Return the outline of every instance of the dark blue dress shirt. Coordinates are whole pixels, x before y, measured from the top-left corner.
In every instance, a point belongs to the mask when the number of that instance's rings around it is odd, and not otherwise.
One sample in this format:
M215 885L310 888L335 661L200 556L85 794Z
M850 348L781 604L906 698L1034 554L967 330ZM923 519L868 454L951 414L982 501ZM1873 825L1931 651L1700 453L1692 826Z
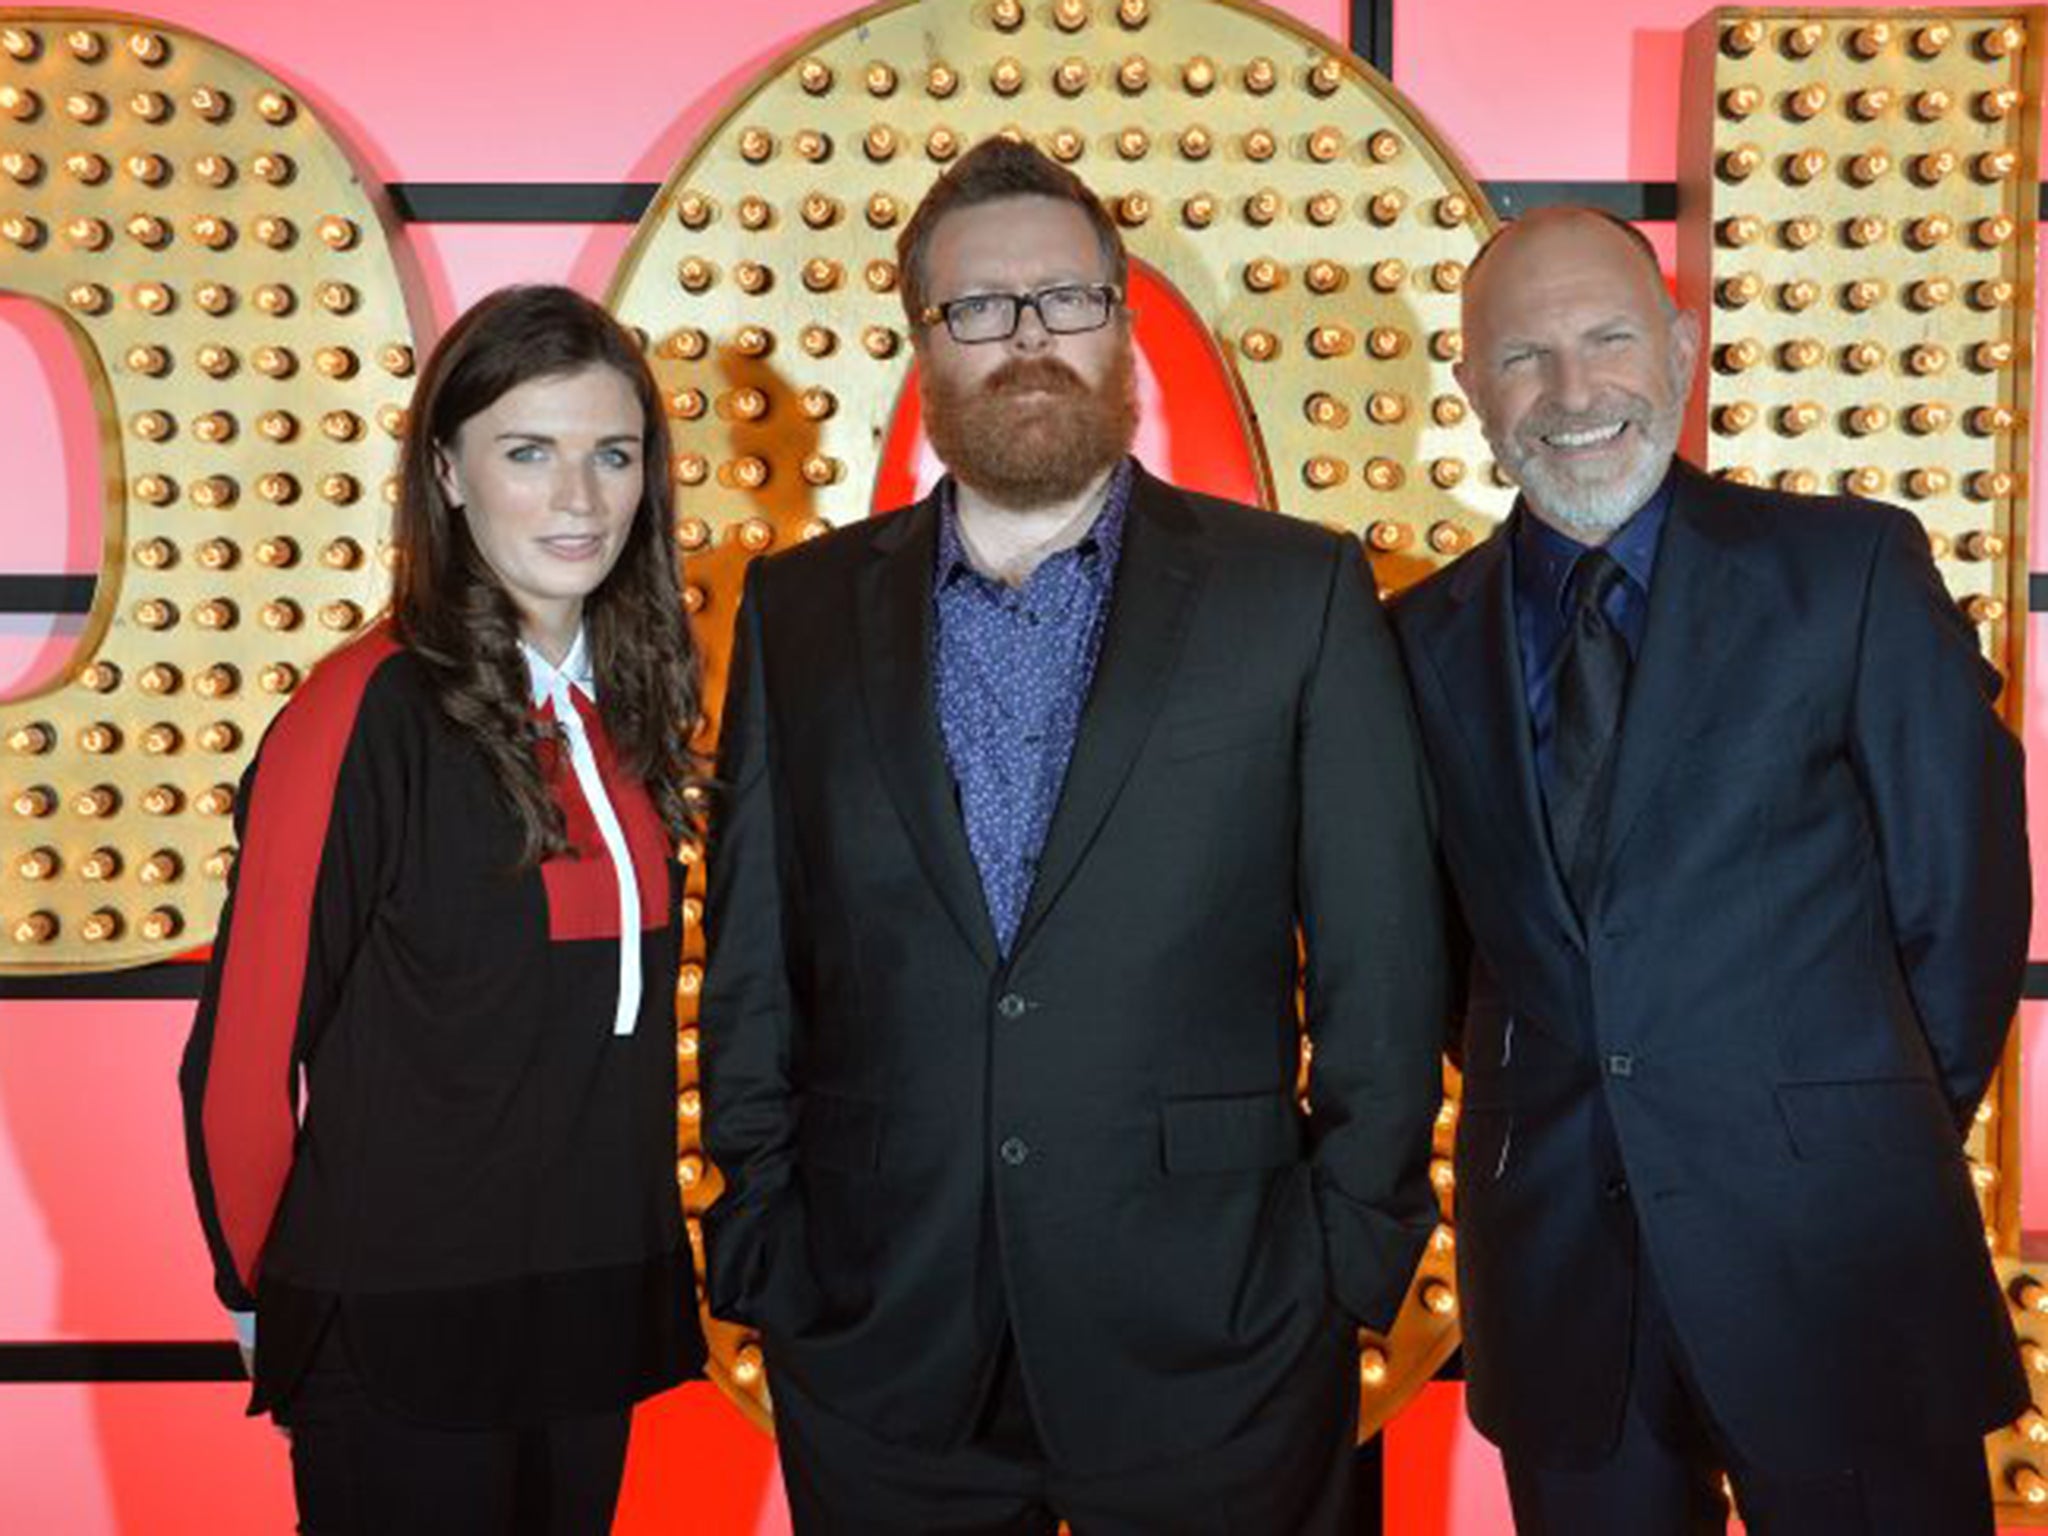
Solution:
M1007 956L1024 912L1051 819L1062 788L1100 649L1120 549L1133 472L1128 458L1112 474L1102 508L1079 543L1047 558L1021 586L1011 587L974 571L961 539L952 479L941 484L933 626L935 698L941 732L968 840L1000 951Z
M1568 624L1569 581L1579 559L1589 548L1531 515L1525 505L1512 546L1515 612L1524 689L1533 733L1535 764L1539 782L1547 793L1552 768L1557 702L1557 683ZM1633 660L1638 659L1647 620L1650 585L1660 539L1673 496L1673 477L1668 473L1658 489L1604 547L1623 570L1625 579L1615 585L1604 605L1609 619L1623 636Z

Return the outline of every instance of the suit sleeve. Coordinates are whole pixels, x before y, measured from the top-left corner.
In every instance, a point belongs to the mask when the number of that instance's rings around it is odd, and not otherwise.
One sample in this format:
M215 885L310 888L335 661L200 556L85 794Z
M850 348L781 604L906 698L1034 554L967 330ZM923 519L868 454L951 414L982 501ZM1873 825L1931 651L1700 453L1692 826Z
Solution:
M317 1045L387 878L399 809L396 785L402 770L365 716L364 698L371 673L388 650L365 644L330 659L273 724L243 779L235 807L239 849L200 1002L180 1068L188 1163L220 1299L233 1311L252 1310L266 1242L289 1177L298 1125L298 1076Z
M1439 1215L1429 1172L1432 1127L1442 1094L1440 1059L1450 998L1443 895L1433 832L1434 804L1407 684L1362 555L1348 540L1334 554L1320 653L1307 689L1303 716L1299 900L1306 952L1305 1013L1313 1047L1309 1092L1315 1180L1334 1297L1353 1318L1378 1330L1390 1327Z
M792 894L781 851L779 800L763 649L761 567L758 562L747 571L722 719L718 771L709 834L706 914L707 974L699 1010L705 1146L723 1177L722 1191L703 1219L707 1301L713 1315L756 1326L770 1323L770 1295L800 1284L808 1277L792 1181L798 1108L790 1068L797 1013L785 942Z
M2030 927L2031 893L2021 750L1993 709L2001 683L1934 568L1924 532L1912 517L1893 509L1874 551L1865 593L1850 746L1871 811L1898 960L1956 1122L1965 1128L1997 1065L2020 992Z

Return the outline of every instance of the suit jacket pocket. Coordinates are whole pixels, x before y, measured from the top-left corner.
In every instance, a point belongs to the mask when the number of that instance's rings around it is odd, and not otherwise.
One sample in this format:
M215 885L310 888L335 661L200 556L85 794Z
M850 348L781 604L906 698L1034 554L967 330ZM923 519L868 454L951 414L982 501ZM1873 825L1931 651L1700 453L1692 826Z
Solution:
M1167 756L1175 762L1240 748L1270 743L1278 739L1283 728L1279 711L1268 705L1192 719L1171 720L1168 724Z
M816 1309L816 1287L811 1278L804 1231L804 1215L795 1192L790 1190L768 1207L737 1209L721 1198L703 1217L707 1308L718 1318L767 1330L789 1333L802 1325Z
M1208 1174L1259 1170L1285 1166L1301 1158L1302 1122L1291 1094L1285 1092L1169 1100L1162 1107L1163 1157L1168 1173Z
M1936 1083L1925 1077L1779 1084L1775 1090L1778 1108L1797 1157L1807 1160L1877 1156L1938 1158L1959 1156L1961 1147L1946 1101Z
M809 1166L869 1175L879 1166L882 1123L881 1106L828 1093L812 1092L803 1097L798 1136L800 1161Z

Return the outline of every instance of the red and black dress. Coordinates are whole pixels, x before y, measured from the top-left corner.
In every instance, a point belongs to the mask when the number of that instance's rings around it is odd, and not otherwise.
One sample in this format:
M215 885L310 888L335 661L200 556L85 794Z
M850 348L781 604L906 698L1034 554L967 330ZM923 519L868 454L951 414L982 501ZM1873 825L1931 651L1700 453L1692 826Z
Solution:
M644 785L621 771L594 704L572 696L630 859L639 914L639 1006L620 1014L622 897L599 825L564 752L548 747L545 767L574 851L522 871L518 827L483 754L440 710L425 666L380 626L323 663L271 728L245 780L237 814L242 848L181 1076L191 1168L223 1302L259 1317L253 1412L286 1403L327 1327L338 1318L356 1369L375 1398L410 1417L443 1425L512 1426L624 1407L698 1373L705 1358L674 1171L679 878L668 837Z

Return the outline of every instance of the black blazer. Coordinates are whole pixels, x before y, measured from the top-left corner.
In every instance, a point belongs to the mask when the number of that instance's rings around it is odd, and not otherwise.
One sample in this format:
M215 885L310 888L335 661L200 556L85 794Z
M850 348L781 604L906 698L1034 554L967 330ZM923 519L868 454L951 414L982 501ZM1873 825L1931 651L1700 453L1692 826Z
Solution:
M1793 498L1713 481L1683 466L1653 575L1647 630L1626 702L1601 872L1582 921L1547 848L1514 624L1509 527L1398 602L1395 617L1441 799L1444 852L1474 945L1476 982L1463 1025L1464 1102L1457 1151L1458 1250L1471 1414L1491 1439L1541 1457L1590 1457L1612 1443L1623 1403L1638 1234L1710 1407L1743 1456L1774 1467L1836 1462L1892 1438L1972 1436L2011 1419L2028 1401L1962 1153L1962 1134L1998 1060L2021 981L2031 905L2019 750L1990 707L1999 682L1944 589L1913 517L1876 502Z
M1399 661L1355 543L1291 519L1175 490L1138 474L1098 669L1012 958L998 958L931 702L934 500L817 540L750 568L725 712L707 913L711 960L701 1009L706 1143L726 1182L704 1225L711 1310L764 1329L772 1369L872 1433L944 1448L966 1436L1007 1319L1049 1452L1076 1469L1115 1469L1200 1448L1231 1434L1342 1309L1377 1326L1391 1322L1437 1214L1427 1172L1447 988L1425 774ZM1297 1105L1298 984L1317 1046L1309 1118Z

